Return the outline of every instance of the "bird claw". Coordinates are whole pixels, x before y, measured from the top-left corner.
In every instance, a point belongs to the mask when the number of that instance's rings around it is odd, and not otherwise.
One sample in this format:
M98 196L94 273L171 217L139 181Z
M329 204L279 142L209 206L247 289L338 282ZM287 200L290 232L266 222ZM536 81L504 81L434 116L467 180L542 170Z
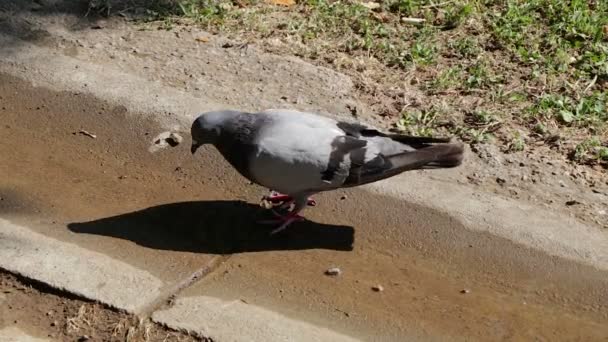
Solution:
M291 196L279 193L272 191L270 195L263 196L261 200L260 206L266 209L271 209L276 206L281 206L286 204L289 205L295 200ZM317 202L311 197L307 199L307 205L313 207L317 205Z
M293 215L284 220L284 221L279 227L275 229L270 232L270 235L273 235L285 229L290 225L295 222L303 221L305 219L301 216L297 215Z
M279 227L271 231L270 235L273 235L285 229L290 225L295 222L303 221L304 217L297 215L290 215L282 216L277 213L273 211L273 214L279 216L275 219L265 220L261 220L257 223L264 224L273 224L282 223Z
M272 209L274 206L275 205L271 202L263 198L260 203L260 207L261 207L267 210Z

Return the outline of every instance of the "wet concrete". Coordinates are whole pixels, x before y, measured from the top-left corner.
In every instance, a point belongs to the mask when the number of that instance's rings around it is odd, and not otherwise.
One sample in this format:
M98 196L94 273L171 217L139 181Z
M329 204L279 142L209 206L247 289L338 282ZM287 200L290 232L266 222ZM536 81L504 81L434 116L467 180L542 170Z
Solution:
M275 237L267 237L272 227L255 225L253 220L266 214L256 204L265 190L252 185L232 171L213 149L207 148L193 158L188 151L188 137L183 145L151 154L147 149L160 130L154 121L132 120L124 110L82 94L50 92L7 76L0 76L0 176L0 216L32 227L43 234L105 254L156 275L166 283L168 293L186 280L179 298L213 296L229 300L236 299L275 310L282 314L369 340L401 340L405 337L427 339L506 340L605 340L608 336L608 278L604 272L528 249L485 233L468 231L461 224L444 213L355 189L318 196L319 206L304 212L308 220ZM322 274L327 268L338 265L344 273L336 279ZM192 273L212 266L201 280L188 283ZM95 134L96 139L79 133L82 129ZM385 288L381 293L371 290L378 283Z

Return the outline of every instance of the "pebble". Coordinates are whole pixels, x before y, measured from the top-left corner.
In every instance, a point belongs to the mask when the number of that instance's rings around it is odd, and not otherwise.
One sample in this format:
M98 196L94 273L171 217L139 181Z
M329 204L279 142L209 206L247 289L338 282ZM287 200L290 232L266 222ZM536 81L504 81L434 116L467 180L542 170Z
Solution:
M506 179L499 177L497 177L496 180L497 183L502 185L503 184L507 183L506 182Z
M384 287L381 285L376 285L372 287L372 290L376 292L380 292L384 291Z
M102 20L100 20L91 26L91 29L104 29L106 26L106 22Z
M180 134L174 133L173 132L166 138L166 142L172 147L174 147L180 144L183 140L183 139Z
M58 326L58 321L53 321L51 324L52 327Z
M332 267L334 268L330 268L325 271L325 274L329 276L337 276L341 275L341 269L337 267Z
M462 289L460 292L460 293L465 294L467 294L471 292L469 289Z

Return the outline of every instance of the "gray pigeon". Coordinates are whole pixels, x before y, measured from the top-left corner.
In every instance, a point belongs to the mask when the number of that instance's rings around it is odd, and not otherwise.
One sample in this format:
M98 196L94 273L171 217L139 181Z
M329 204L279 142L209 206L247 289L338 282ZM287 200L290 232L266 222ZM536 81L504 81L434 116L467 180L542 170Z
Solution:
M227 110L203 113L193 123L191 128L192 140L191 151L193 155L202 144L213 144L230 164L243 176L253 182L280 193L273 192L267 199L272 202L280 201L294 206L290 212L274 221L282 224L271 233L283 230L292 223L304 219L297 214L308 204L315 204L309 197L315 193L366 184L388 178L409 170L456 167L463 162L464 144L440 138L417 137L385 133L361 124L345 122L310 113L287 110L271 110L255 113Z

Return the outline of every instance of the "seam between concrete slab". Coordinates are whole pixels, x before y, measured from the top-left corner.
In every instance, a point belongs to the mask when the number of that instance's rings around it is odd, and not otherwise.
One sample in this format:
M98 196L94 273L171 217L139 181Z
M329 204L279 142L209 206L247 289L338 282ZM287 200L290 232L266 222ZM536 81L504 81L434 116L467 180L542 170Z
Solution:
M220 255L214 257L204 266L194 272L189 276L178 282L168 290L167 290L149 303L136 313L139 318L146 319L151 317L154 312L158 310L165 310L171 308L175 299L182 291L208 276L216 270L225 262L229 260L232 255Z

